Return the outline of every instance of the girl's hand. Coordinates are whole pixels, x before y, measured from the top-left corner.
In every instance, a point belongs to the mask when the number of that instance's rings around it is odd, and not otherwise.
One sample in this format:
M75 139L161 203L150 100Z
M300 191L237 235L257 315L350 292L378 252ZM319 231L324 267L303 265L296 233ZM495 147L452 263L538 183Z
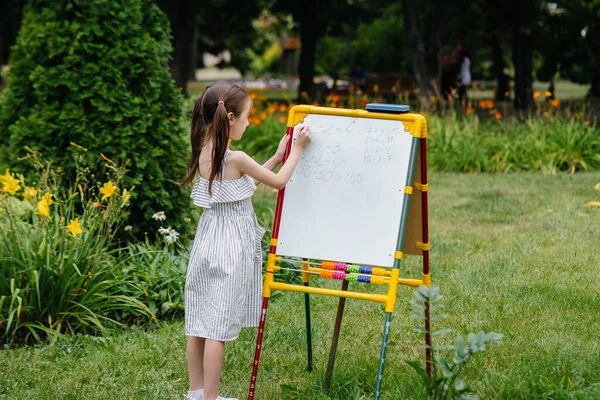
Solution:
M283 160L284 156L289 140L289 135L287 134L286 133L280 141L278 147L276 151L275 156L280 163Z
M298 133L294 139L294 146L297 146L302 150L306 149L311 142L312 138L310 130L311 129L307 126L302 126L298 132Z

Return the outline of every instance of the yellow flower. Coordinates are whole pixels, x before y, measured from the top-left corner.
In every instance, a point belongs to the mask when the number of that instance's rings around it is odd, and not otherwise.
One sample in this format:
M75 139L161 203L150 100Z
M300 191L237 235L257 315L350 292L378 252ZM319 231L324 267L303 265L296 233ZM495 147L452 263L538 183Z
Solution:
M35 188L26 186L24 190L23 195L24 200L28 200L35 199L36 195L37 195L37 191Z
M50 212L49 207L49 205L43 200L37 203L37 209L36 214L41 216L44 217L49 217Z
M0 181L2 184L2 191L3 191L10 194L14 196L17 191L21 190L21 186L19 185L19 181L12 176L9 171L9 169L6 169L6 171L5 175L1 176L0 177Z
M552 92L548 91L545 91L545 97L550 97L552 96Z
M66 228L75 238L78 234L82 234L83 232L79 220L79 218L75 218L75 219L70 221L70 223Z
M21 190L21 187L16 179L13 178L13 180L4 183L2 189L3 191L12 195L15 195L17 191Z
M105 183L103 187L100 189L100 193L103 194L101 201L103 201L114 194L118 186L114 186L110 180L109 182Z
M52 197L53 195L49 192L48 192L43 195L41 202L43 202L48 206L54 204L54 200L53 202Z
M600 202L595 201L591 201L586 203L586 206L591 207L600 207Z
M103 205L99 202L95 202L94 204L93 202L93 206L96 208L98 208L102 206Z
M0 184L3 184L9 179L13 177L10 174L9 169L6 169L6 171L4 175L0 175Z
M122 202L121 207L123 207L129 203L131 195L131 193L126 190L128 189L123 189L122 198L123 199Z
M534 91L533 98L535 99L539 98L541 95L542 94L538 91L536 91L535 93Z

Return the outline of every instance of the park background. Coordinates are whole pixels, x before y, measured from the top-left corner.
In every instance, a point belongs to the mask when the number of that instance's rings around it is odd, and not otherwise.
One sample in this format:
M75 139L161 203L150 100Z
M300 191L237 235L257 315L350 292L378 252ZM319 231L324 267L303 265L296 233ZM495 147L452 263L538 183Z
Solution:
M476 356L459 374L482 399L594 399L600 397L600 290L598 285L600 258L600 135L597 124L600 90L600 3L596 0L367 1L359 0L260 1L104 0L75 1L6 0L0 1L0 135L0 398L110 399L115 398L177 398L187 390L183 327L183 287L188 254L200 211L192 207L188 189L180 188L189 152L189 120L193 103L207 84L220 78L245 86L255 104L244 140L231 145L263 161L272 155L285 129L287 112L293 104L317 104L332 107L363 108L368 101L407 104L428 118L432 279L444 296L446 318L434 322L436 329L453 329L433 341L452 346L455 336L482 331L503 333L502 341ZM268 399L367 399L373 394L384 311L378 306L349 300L331 388L326 390L324 374L336 303L334 298L312 297L315 372L306 372L302 296L278 293L271 304L256 397ZM427 389L407 362L424 360L418 318L410 317L412 290L400 288L383 384L383 399L427 398ZM243 399L248 388L256 330L248 329L227 349L223 388ZM458 43L470 51L472 78L468 105L457 100ZM271 230L276 192L261 185L253 200L260 223ZM364 87L352 86L349 73L357 61L368 73ZM402 274L418 276L420 260L407 258ZM300 278L290 273L284 278L292 283Z

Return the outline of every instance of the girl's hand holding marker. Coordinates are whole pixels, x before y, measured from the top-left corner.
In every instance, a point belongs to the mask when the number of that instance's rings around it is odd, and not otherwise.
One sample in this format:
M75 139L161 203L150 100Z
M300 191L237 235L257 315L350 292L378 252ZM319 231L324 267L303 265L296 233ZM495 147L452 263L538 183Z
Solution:
M309 126L304 126L298 125L295 131L293 140L294 140L294 146L298 145L301 149L305 149L311 142L312 138Z

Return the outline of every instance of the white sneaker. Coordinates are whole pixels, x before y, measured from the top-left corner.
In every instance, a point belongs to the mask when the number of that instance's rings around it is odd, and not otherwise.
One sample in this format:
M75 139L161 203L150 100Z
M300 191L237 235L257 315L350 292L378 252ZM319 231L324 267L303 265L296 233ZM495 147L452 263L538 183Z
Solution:
M199 394L194 393L193 396L188 390L188 392L184 397L185 400L203 400L204 398L203 393L204 395L204 391L205 390L201 389Z

